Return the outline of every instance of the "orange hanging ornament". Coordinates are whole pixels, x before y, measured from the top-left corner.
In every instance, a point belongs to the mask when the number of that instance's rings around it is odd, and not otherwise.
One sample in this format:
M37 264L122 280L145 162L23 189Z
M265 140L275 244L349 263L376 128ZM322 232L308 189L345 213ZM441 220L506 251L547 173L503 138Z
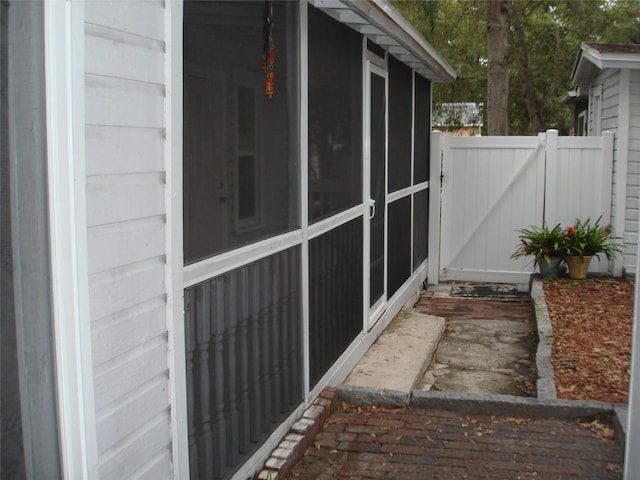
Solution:
M275 73L274 71L275 55L275 51L269 51L268 58L266 63L265 74L265 93L269 98L273 98L274 90Z
M273 97L275 84L275 72L274 68L275 62L275 47L273 39L273 8L271 2L265 0L264 19L264 26L263 30L264 40L264 49L262 63L262 68L265 73L265 93L270 100Z

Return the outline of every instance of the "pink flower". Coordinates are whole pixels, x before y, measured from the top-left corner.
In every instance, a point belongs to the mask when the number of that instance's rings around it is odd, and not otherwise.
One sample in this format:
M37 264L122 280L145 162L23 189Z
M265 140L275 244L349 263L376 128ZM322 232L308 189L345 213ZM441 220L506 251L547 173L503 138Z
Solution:
M574 231L574 228L570 226L571 227L568 227L566 232L565 234L566 236L570 236L573 235Z

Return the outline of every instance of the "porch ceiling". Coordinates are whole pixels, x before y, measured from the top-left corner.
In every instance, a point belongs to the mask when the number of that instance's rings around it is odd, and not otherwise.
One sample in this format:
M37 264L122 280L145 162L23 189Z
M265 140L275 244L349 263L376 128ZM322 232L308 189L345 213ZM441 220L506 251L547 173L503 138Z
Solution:
M389 53L418 72L423 77L436 82L450 82L456 78L456 72L405 18L385 0L310 0L311 4L328 14L337 20L372 39L377 44L387 49Z

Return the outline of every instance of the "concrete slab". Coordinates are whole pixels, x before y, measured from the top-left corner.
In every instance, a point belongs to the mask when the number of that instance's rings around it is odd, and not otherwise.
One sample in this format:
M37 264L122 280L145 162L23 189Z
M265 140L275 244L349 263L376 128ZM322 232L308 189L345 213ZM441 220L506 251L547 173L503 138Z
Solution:
M433 356L445 328L445 318L422 314L410 310L401 310L348 376L344 384L363 387L374 387L385 390L404 392L410 392L417 381L421 379Z
M427 391L433 389L442 391L476 393L495 393L519 396L527 395L525 383L532 375L533 363L531 348L534 333L531 325L519 321L501 320L464 320L448 322L446 334L442 340L435 355L435 360L417 386L419 390Z

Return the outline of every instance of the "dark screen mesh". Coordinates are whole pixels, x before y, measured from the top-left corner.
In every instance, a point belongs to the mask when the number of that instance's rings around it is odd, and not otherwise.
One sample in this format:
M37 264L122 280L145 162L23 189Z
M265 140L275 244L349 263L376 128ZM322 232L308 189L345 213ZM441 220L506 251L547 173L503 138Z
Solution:
M303 386L300 257L300 247L294 247L189 288L185 292L186 381L187 385L190 474L193 479L219 480L229 478L294 409L304 400Z
M431 99L430 90L430 82L417 74L415 77L415 135L414 140L415 144L414 151L414 185L429 180L429 152L431 125L430 116L430 103Z
M392 192L411 186L411 160L412 108L412 70L394 58L389 56L389 131L388 151L389 191Z
M276 53L274 96L269 99L265 93L264 73L261 67L263 48L264 2L218 1L213 2L189 1L184 4L184 262L191 263L222 252L297 228L299 224L299 72L297 32L298 2L273 2L273 37Z
M309 218L312 222L354 206L362 202L362 45L361 35L314 8L309 6L309 98Z
M385 93L385 79L377 74L371 74L371 153L371 177L370 181L371 197L375 202L374 216L370 219L370 307L384 294L384 268L385 210L384 206L386 201L385 162L386 129L385 114L386 110Z
M316 384L327 370L344 351L362 329L363 323L363 250L363 223L360 217L322 235L309 242L309 317L310 369L311 385Z
M388 231L388 256L387 289L388 298L391 298L394 294L410 276L412 271L411 264L411 197L408 196L389 204L388 209L389 220Z
M413 242L413 266L414 270L427 258L428 246L428 229L429 207L429 190L427 189L416 193L414 196L414 219Z

